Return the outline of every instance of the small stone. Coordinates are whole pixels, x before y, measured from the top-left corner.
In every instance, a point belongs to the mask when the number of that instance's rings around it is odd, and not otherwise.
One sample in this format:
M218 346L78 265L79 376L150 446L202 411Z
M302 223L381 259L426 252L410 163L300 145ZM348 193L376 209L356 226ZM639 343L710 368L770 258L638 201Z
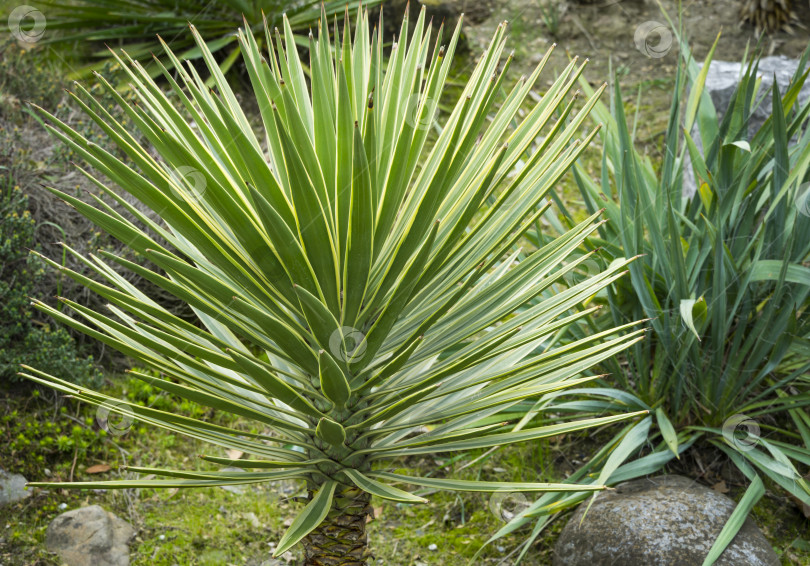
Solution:
M0 506L13 503L31 496L31 491L25 488L27 481L25 477L19 474L11 474L0 469Z
M48 526L45 542L46 549L59 555L63 563L69 566L129 566L129 552L128 543L135 535L136 531L130 524L97 505L93 505L69 511L58 516Z
M434 543L431 543L428 547L428 548L430 551L434 551L438 550L438 546Z
M249 512L244 514L244 518L255 528L260 528L261 524L254 512Z

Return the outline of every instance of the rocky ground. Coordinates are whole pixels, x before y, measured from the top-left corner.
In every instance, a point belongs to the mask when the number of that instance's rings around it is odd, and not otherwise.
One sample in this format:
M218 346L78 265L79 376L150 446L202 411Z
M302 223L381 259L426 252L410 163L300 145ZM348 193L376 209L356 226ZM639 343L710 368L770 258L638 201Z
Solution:
M738 61L759 47L764 55L782 55L797 58L810 46L810 30L800 27L801 21L810 28L810 6L806 1L794 2L800 25L795 25L791 32L781 31L757 39L756 29L738 22L739 0L561 0L495 0L487 17L467 25L465 33L473 54L481 49L501 21L508 21L510 36L508 46L515 50L514 77L530 72L552 45L557 44L540 81L549 84L574 56L589 60L584 76L594 85L612 81L613 72L619 79L626 99L634 99L640 91L637 141L654 154L658 151L665 128L680 51L677 38L667 30L665 12L675 24L680 26L694 56L702 62L719 35L714 60ZM683 7L680 23L678 13L679 4Z

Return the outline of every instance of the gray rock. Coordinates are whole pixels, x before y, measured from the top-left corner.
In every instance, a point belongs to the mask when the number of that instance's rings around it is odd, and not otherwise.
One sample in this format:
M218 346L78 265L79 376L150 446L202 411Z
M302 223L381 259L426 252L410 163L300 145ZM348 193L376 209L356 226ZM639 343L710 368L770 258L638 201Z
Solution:
M135 535L135 529L128 523L97 505L93 505L69 511L58 516L48 526L45 543L48 551L58 554L62 561L69 566L129 566L129 552L128 543Z
M18 474L12 474L0 469L0 506L7 505L26 498L31 495L31 491L25 488L27 481L25 477Z
M797 69L799 61L783 56L773 56L761 58L756 75L762 79L758 94L757 100L764 95L764 101L753 111L749 124L749 134L753 135L764 123L771 114L772 104L772 91L775 76L782 97L790 86L791 80ZM706 79L705 90L711 98L721 121L730 104L734 91L739 83L740 78L747 68L738 62L712 61ZM801 106L810 99L810 83L806 82L800 92L798 99Z
M615 490L600 493L586 514L587 501L578 508L563 530L555 546L553 566L595 566L634 565L657 566L694 566L702 563L735 506L731 499L686 477L670 475L621 483ZM777 566L781 563L772 548L756 525L749 518L718 560L715 566Z
M749 119L749 139L758 131L771 114L772 106L772 91L775 78L782 97L790 86L791 80L797 69L799 61L783 56L773 56L760 59L757 75L762 80L754 104L761 101ZM706 78L704 90L710 97L717 112L720 123L730 105L734 92L740 82L740 78L747 68L740 63L715 60L711 62ZM683 195L689 197L695 194L697 185L688 151L684 158L685 163ZM804 105L810 98L810 80L803 85L798 97L799 106ZM702 154L703 149L697 125L689 132Z

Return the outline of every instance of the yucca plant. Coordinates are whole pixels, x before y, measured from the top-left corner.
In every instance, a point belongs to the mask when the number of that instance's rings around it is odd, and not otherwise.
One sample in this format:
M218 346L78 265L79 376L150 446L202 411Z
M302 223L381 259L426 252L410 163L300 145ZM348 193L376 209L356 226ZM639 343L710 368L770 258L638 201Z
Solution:
M756 59L750 62L721 121L703 87L713 53L709 54L701 70L689 59L683 71L693 84L683 118L687 127L684 145L677 146L682 116L677 98L673 103L660 172L636 151L624 114L621 93L617 86L611 116L604 107L594 111L609 122L602 182L596 184L578 170L576 176L589 209L603 203L602 194L613 196L617 202L608 202L606 214L611 219L589 243L601 246L610 259L627 251L648 254L630 268L632 277L608 290L612 318L619 321L640 311L651 317L652 340L634 346L622 382L654 409L661 405L675 427L703 425L720 434L727 419L742 413L766 423L771 415L810 404L806 397L778 398L776 391L793 383L810 368L808 359L797 359L810 331L804 314L810 304L810 218L797 204L810 170L810 138L806 132L810 105L799 105L797 96L808 75L800 68L784 97L775 84L772 94L772 115L758 132L749 132L749 118L764 93L758 91ZM695 195L683 195L684 155L688 150L699 186ZM697 123L702 153L688 130ZM800 481L792 487L803 493ZM616 184L608 181L610 171ZM788 141L797 135L797 144Z
M210 91L192 66L184 67L167 46L166 54L180 75L165 72L172 99L156 86L142 66L123 54L118 61L128 74L138 104L128 105L110 84L99 78L153 148L145 148L82 89L72 97L137 167L135 171L42 109L49 131L80 154L92 168L81 170L107 196L127 208L134 218L126 219L99 196L95 207L60 191L52 191L166 273L158 273L106 252L83 259L100 281L47 262L110 300L110 313L96 312L62 298L87 324L35 300L36 307L134 358L161 376L131 373L174 395L256 422L262 432L248 433L118 400L26 367L23 375L86 402L110 407L152 424L255 457L237 460L204 455L207 463L253 469L249 472L128 468L167 479L58 483L60 487L91 488L203 487L294 479L305 480L310 500L276 547L278 555L303 540L306 564L364 564L368 553L365 527L371 495L411 504L425 500L393 484L463 491L596 491L601 485L466 481L395 473L398 457L464 451L533 440L634 418L644 410L527 427L494 416L524 400L594 380L582 372L639 340L643 331L626 324L554 348L557 331L586 315L575 307L624 274L628 259L561 293L548 292L565 271L559 264L599 226L596 214L544 247L521 256L514 246L539 215L536 208L594 135L574 141L599 92L568 122L576 97L568 97L583 69L572 62L522 121L516 118L550 53L530 76L521 78L496 106L512 56L501 65L506 25L500 25L439 133L427 144L460 32L458 26L446 46L432 38L422 10L409 41L407 17L386 63L379 29L370 32L367 12L357 17L353 40L348 26L333 41L326 26L309 43L311 82L307 83L288 21L273 50L263 55L250 32L238 31L240 46L264 126L251 124L201 37L191 28L217 88ZM105 260L138 273L188 303L200 319L193 325L172 315L120 276ZM161 215L158 223L103 184L94 169ZM541 150L513 176L518 159L542 134Z
M682 62L679 66L660 163L655 161L635 147L636 124L625 116L625 102L617 80L609 107L598 102L592 114L605 124L601 179L593 179L577 164L575 174L587 211L604 208L609 221L585 241L587 249L597 249L607 264L627 254L644 254L630 266L630 277L613 283L597 301L609 306L602 315L588 320L590 332L639 317L650 317L650 339L635 344L623 355L607 361L602 371L611 371L619 390L603 392L605 397L654 412L656 427L640 423L613 441L635 449L652 445L655 450L611 477L599 476L605 484L656 471L695 443L721 450L751 481L748 491L709 554L706 564L712 564L736 533L749 510L764 493L762 474L806 504L810 504L810 487L798 469L810 462L810 394L805 383L810 372L808 308L810 304L810 222L806 198L810 169L810 103L800 104L798 96L808 77L806 52L786 93L773 86L771 116L757 132L750 131L750 116L763 99L755 57L747 65L727 111L720 119L704 87L714 47L700 69L685 42L681 42ZM519 519L548 516L556 495L544 496ZM699 187L694 195L684 194L686 167L692 167ZM528 239L542 244L549 236L534 231ZM580 83L586 93L592 90L584 80ZM637 443L626 442L634 433Z
M206 38L209 51L221 54L221 68L225 74L239 58L241 47L235 32L244 19L253 25L245 27L245 32L253 34L259 44L263 43L265 26L272 28L281 25L282 15L286 15L299 45L306 46L308 30L316 25L323 9L329 17L341 15L354 16L361 5L359 0L330 0L326 1L306 0L291 2L287 0L157 0L80 0L76 2L66 2L62 0L43 0L42 5L47 18L48 31L60 31L60 35L48 34L42 42L62 47L76 44L93 46L92 57L97 60L91 64L71 71L69 78L88 78L94 70L101 70L104 65L115 61L106 46L125 46L129 56L137 60L144 58L151 60L152 54L162 52L158 36L170 41L179 60L198 60L203 56L188 32L189 22ZM159 66L150 64L147 68L153 78L161 73ZM366 8L381 4L382 0L367 0L361 3ZM171 68L171 62L164 60L164 65Z

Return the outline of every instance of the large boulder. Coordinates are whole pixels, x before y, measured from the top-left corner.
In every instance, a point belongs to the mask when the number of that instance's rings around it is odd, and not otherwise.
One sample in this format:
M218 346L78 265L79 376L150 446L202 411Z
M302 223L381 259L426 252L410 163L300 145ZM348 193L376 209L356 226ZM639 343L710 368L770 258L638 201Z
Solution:
M563 530L555 546L553 566L607 566L620 565L669 566L693 566L702 564L715 540L735 507L734 500L682 476L670 475L621 483L615 490L600 493L587 512L588 501L580 505ZM715 564L719 566L779 566L780 560L759 529L749 518Z
M762 100L750 116L748 133L750 139L761 127L771 114L772 108L772 90L775 79L782 97L790 86L791 80L798 67L799 61L783 56L772 56L761 58L756 75L762 78L756 101ZM711 62L707 74L704 89L711 99L721 122L731 103L732 97L747 67L738 62L731 62L715 60ZM683 194L689 198L696 193L697 184L692 167L691 160L687 151L685 159ZM810 98L810 81L806 81L799 93L798 100L799 106L804 105ZM700 151L703 152L702 141L696 124L690 134Z
M128 523L97 505L93 505L69 511L56 517L49 525L46 534L46 549L59 555L63 562L69 566L129 566L129 552L128 543L135 535L135 529Z
M31 492L25 488L27 482L26 478L18 474L12 474L0 469L0 506L10 504L28 497L31 495Z

